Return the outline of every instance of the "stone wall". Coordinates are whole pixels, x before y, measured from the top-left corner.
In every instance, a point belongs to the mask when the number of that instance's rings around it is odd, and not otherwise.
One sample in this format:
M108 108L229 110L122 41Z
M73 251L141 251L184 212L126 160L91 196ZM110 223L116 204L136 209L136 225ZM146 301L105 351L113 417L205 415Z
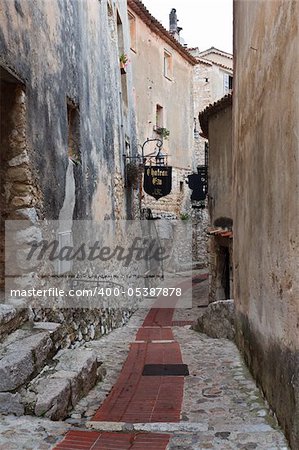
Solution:
M182 46L178 51L176 41L170 43L171 36L165 31L166 37L150 18L149 13L142 10L142 15L138 6L129 2L131 19L135 24L135 41L132 45L130 56L133 72L133 81L136 110L138 142L141 146L148 138L161 138L160 134L156 132L157 126L164 128L169 131L169 136L163 139L163 153L168 155L168 164L173 167L172 190L171 194L157 201L145 194L142 200L142 208L152 208L154 215L177 217L186 212L190 215L190 196L191 192L185 182L187 175L193 172L193 120L194 116L193 107L193 67L196 62ZM157 153L156 142L146 144L144 148L145 155ZM165 70L165 51L169 58L168 74Z
M35 309L30 316L32 320L36 321L51 322L62 324L60 331L61 338L60 340L62 348L77 348L88 342L107 334L116 328L124 325L131 315L132 311L128 309L122 308L117 309L113 308L105 309L62 309L58 310L50 309Z
M228 229L231 231L233 222L232 215L232 184L233 180L232 153L232 109L231 98L227 96L207 108L199 116L201 125L204 133L209 139L209 191L208 198L209 214L212 228ZM231 237L218 236L211 234L209 238L208 250L209 254L209 268L210 274L209 301L211 302L233 298L233 247Z
M209 253L208 244L208 236L207 231L210 219L207 207L207 205L205 209L193 209L191 217L192 217L193 229L193 238L192 255L194 263L199 267L203 268L208 266L208 251Z
M76 196L73 214L78 219L113 217L114 213L113 192L113 182L115 169L123 175L123 155L125 148L132 152L136 151L136 139L134 121L134 113L131 103L132 96L128 96L128 104L124 104L119 64L119 53L116 24L118 14L122 23L124 50L129 49L129 38L127 12L123 2L113 2L108 12L107 1L89 0L84 7L80 2L61 2L56 1L49 3L38 2L34 7L31 3L15 4L8 0L3 2L4 13L1 19L0 55L3 67L12 70L24 83L26 91L27 113L27 133L33 152L32 166L38 170L40 187L43 194L42 216L57 220L64 201L67 181L66 176L69 163L68 144L68 131L70 126L67 115L67 108L70 103L76 107L80 116L79 132L82 163L74 171ZM129 67L126 76L126 87L129 92L131 88L131 72ZM124 192L121 206L124 217L126 210L126 196ZM101 205L100 201L106 203L105 214ZM25 31L19 38L19 29ZM34 23L30 18L35 17Z
M220 67L213 63L215 54L209 54L205 56L205 60L198 59L198 63L194 68L193 81L194 97L194 110L195 114L194 123L194 150L193 154L195 167L205 164L205 151L208 140L201 136L201 132L200 125L198 121L198 114L204 110L208 105L220 99L224 94L224 85L223 80L224 70ZM210 223L209 211L205 209L205 212L193 213L197 218L194 226L199 234L195 240L194 251L194 259L207 265L209 258L209 253L207 237L207 229ZM228 57L223 57L228 67L232 67L232 59ZM190 51L194 56L199 58L200 54L199 50L196 48ZM232 69L225 72L232 74Z
M232 160L232 104L225 106L222 110L214 112L211 107L211 115L209 115L209 208L211 224L215 225L216 220L223 217L232 219L232 185L233 181Z
M1 6L0 30L1 148L1 179L0 202L1 212L0 283L3 288L4 262L4 219L29 219L29 225L36 224L37 219L60 220L68 229L72 229L74 220L130 219L137 216L139 203L138 194L132 187L126 187L123 155L131 156L137 152L135 116L132 100L132 75L130 65L124 77L120 72L119 61L120 52L129 52L129 30L126 3L122 1L90 0L86 2L58 1L44 2L39 0L35 3L4 0ZM115 311L106 310L103 315L114 324L120 324L127 316L127 310L120 312L121 319L113 319L120 314ZM113 325L104 328L110 330Z
M298 26L299 6L298 1L266 1L246 2L239 0L234 3L234 52L235 56L234 115L233 137L234 141L234 250L235 296L237 323L237 340L247 362L284 429L293 449L299 448L299 342L298 338L299 258L299 181L298 148L299 118L298 105L299 83L299 62L298 58L299 36Z
M42 195L38 187L37 176L31 164L32 158L32 150L29 145L27 131L27 106L25 88L12 77L7 81L0 82L1 96L1 132L0 136L1 146L1 194L0 198L1 218L0 279L0 288L3 289L5 282L4 276L5 254L5 220L18 219L33 219L37 216L36 207L41 201Z

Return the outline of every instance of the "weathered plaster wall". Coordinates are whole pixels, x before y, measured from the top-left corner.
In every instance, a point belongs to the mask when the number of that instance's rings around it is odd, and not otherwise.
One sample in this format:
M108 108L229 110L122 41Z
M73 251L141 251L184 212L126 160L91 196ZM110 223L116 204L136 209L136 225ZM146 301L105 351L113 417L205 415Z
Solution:
M234 249L235 271L235 297L237 316L237 340L250 367L276 413L294 449L299 448L299 336L298 332L299 314L299 165L298 139L299 123L298 97L299 91L299 62L298 58L299 38L299 2L279 0L275 1L234 1L234 52L235 56L234 105Z
M233 181L232 172L232 106L229 104L219 111L215 112L209 116L208 128L209 132L209 209L210 221L212 225L218 225L225 227L228 219L232 220L232 185ZM233 287L232 272L233 248L232 239L223 237L210 236L208 245L209 255L209 269L210 273L209 300L211 302L228 298L233 298L232 285ZM229 269L229 282L227 272Z
M37 0L30 2L3 0L0 5L0 78L1 88L5 93L5 102L1 94L1 187L0 204L2 216L1 225L1 242L3 235L3 219L28 219L35 224L37 219L64 220L62 225L70 229L74 219L97 220L131 217L131 211L135 210L133 189L124 189L124 169L123 154L136 153L135 115L132 103L132 78L130 66L124 79L120 76L119 61L120 51L129 52L129 28L125 1L90 0L82 1ZM78 135L81 164L75 165L70 161L68 111L70 106L76 110L78 128L74 133ZM127 311L115 312L110 309L102 313L113 319L113 326L122 324L122 319L127 317ZM3 284L3 248L1 244L0 253L0 288ZM122 24L122 41L120 50L120 30L117 26L117 15ZM16 76L11 77L6 74L10 71ZM11 85L8 91L7 82Z
M57 220L65 198L67 168L69 164L67 148L67 98L72 100L78 107L80 118L80 133L82 164L74 169L74 174L76 189L76 199L73 217L82 219L112 217L116 214L113 196L115 170L122 171L122 156L126 139L133 150L135 145L134 118L129 97L127 110L122 114L121 81L118 64L119 54L116 31L112 24L116 17L116 6L123 23L125 49L129 47L129 40L126 6L125 1L113 2L111 13L114 17L108 17L107 1L89 0L85 2L60 1L14 2L4 0L1 4L1 21L0 54L3 66L11 68L25 83L28 118L28 134L32 151L31 157L33 166L38 168L40 185L43 195L43 201L40 207L41 216ZM126 207L125 196L120 206L121 214L125 217ZM129 91L131 87L131 75L129 71L127 78Z
M206 61L199 61L194 68L193 82L194 94L194 157L196 166L205 164L205 146L208 140L199 135L201 131L198 119L198 114L206 108L210 104L214 103L225 95L224 88L224 70L215 64L210 59L210 55L205 56ZM207 228L210 222L208 211L204 210L205 211L197 213L197 228L198 234L196 247L198 248L196 259L207 262L209 257L207 249ZM190 50L194 57L199 57L200 52L198 48ZM227 57L225 64L232 67L232 59ZM232 75L232 70L226 72Z
M231 106L227 106L226 108L214 114L209 117L209 208L211 223L214 224L215 220L222 217L232 218L232 183L233 179L232 174L232 110Z

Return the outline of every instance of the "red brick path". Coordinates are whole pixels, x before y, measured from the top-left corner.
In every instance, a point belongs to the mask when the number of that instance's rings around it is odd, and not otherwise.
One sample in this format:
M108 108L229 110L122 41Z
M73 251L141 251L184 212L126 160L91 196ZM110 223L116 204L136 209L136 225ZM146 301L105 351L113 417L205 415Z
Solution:
M183 396L183 392L184 378L180 376L176 377L172 376L164 376L158 377L146 376L142 376L142 372L145 364L182 364L182 359L179 344L175 342L167 343L155 343L147 342L143 343L132 343L129 354L119 378L116 384L107 398L94 417L94 421L117 421L133 423L162 422L175 422L180 420L180 413Z
M156 308L152 308L149 312L145 319L143 323L143 327L150 326L164 327L171 326L172 324L172 319L174 312L174 308L164 308L160 309Z
M70 431L60 443L54 448L58 450L165 450L170 438L170 435L162 434L140 433L120 433L110 432L112 433L105 432L101 433L97 432L81 431Z
M136 337L136 341L148 341L167 340L174 340L173 332L172 331L170 327L166 328L160 327L143 327L138 330Z
M145 364L182 364L182 358L179 345L175 340L170 326L191 324L190 321L179 321L173 322L174 309L176 301L174 300L170 308L151 308L136 336L136 342L131 344L129 354L116 384L107 398L94 416L93 421L106 421L134 423L167 422L179 422L183 396L184 376L141 376ZM125 433L78 431L70 431L54 449L78 450L165 450L171 437L167 434L147 433ZM171 342L152 342L152 341L173 341Z

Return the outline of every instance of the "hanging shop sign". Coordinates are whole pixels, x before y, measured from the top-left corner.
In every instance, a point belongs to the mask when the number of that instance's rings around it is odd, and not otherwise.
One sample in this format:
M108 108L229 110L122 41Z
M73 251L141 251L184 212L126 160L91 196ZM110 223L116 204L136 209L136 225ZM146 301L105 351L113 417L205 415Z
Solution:
M205 200L207 195L208 189L208 177L207 166L199 166L198 168L198 172L197 174L193 174L188 176L188 182L189 188L193 191L191 195L191 200L194 201L201 201Z
M153 197L158 200L162 197L167 196L171 192L172 186L172 167L168 166L145 166L144 175L144 191L149 195Z

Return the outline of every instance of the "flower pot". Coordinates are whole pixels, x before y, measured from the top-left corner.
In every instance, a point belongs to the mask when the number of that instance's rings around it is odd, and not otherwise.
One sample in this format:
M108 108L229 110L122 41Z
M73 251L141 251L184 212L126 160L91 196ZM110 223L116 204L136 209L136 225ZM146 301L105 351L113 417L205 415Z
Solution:
M126 74L126 67L125 63L122 63L121 61L120 66L120 70L121 74Z

